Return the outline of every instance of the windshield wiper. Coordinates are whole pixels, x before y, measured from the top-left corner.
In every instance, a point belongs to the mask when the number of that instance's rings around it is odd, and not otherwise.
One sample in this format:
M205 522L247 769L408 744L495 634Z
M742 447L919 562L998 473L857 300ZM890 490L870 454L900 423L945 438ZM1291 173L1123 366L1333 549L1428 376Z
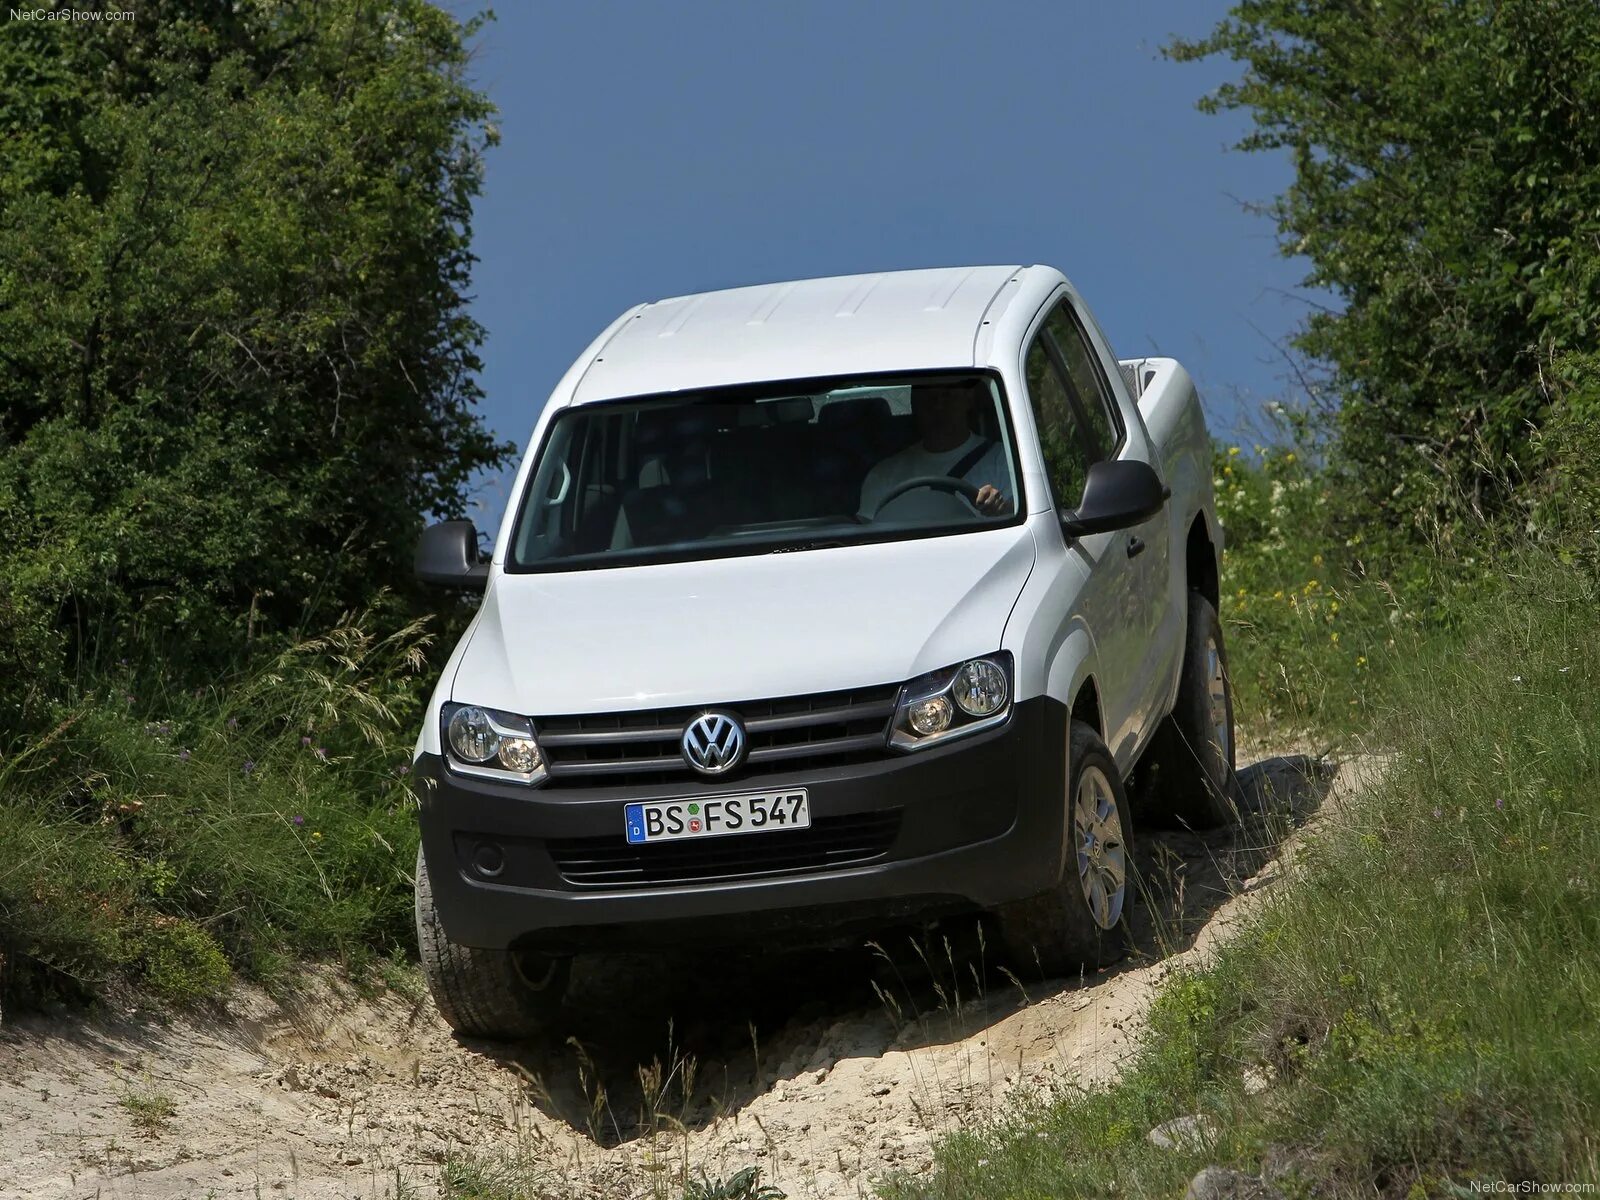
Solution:
M768 553L777 554L839 547L845 544L839 540L818 540L781 546L775 548Z

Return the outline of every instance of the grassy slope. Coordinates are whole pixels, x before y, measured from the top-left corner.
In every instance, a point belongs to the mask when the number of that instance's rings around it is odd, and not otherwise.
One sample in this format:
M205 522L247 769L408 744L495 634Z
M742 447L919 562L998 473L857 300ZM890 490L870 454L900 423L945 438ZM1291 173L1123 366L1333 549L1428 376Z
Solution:
M1004 1121L947 1139L930 1182L888 1181L881 1191L893 1199L1180 1194L1189 1175L1207 1163L1290 1166L1280 1188L1303 1194L1453 1195L1476 1180L1600 1180L1600 710L1600 600L1593 575L1541 551L1508 555L1457 604L1451 633L1403 634L1367 703L1394 762L1385 780L1314 841L1304 882L1275 896L1259 922L1209 970L1176 983L1157 1006L1151 1042L1130 1077L1110 1090L1049 1107L1021 1101ZM1160 1120L1197 1111L1219 1118L1220 1144L1191 1152L1157 1151L1144 1136ZM1250 1096L1242 1084L1247 1067L1274 1074L1275 1086Z
M0 975L12 1000L35 1001L56 990L91 994L107 984L131 982L177 1003L221 996L235 969L268 982L287 977L299 957L337 955L354 964L410 951L410 872L416 848L414 805L405 782L424 637L414 628L378 641L349 623L288 650L247 677L195 692L165 690L156 671L125 667L63 710L54 731L0 759Z

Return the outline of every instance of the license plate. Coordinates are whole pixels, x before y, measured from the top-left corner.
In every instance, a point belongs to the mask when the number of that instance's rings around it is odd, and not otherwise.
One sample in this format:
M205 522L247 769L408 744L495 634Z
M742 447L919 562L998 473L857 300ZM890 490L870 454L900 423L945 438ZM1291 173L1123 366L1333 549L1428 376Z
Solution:
M801 788L780 792L628 804L625 809L625 828L628 843L633 844L808 828L811 822L807 789Z

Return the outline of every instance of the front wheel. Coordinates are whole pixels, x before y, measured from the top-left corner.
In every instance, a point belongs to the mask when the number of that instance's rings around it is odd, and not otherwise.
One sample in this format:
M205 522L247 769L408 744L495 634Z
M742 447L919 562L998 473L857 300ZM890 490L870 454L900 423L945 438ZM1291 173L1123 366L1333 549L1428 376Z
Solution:
M505 1040L527 1039L547 1029L560 1010L570 971L570 959L548 957L520 951L480 949L451 941L439 921L425 859L419 847L416 866L415 900L419 953L424 976L442 1017L456 1032L465 1036Z
M1128 949L1127 918L1132 899L1132 845L1126 797L1121 775L1108 749L1092 726L1074 720L1070 727L1068 786L1065 799L1068 843L1066 861L1060 881L1045 893L1003 907L994 915L1005 947L1016 964L1037 966L1046 976L1061 976L1109 965L1123 957Z

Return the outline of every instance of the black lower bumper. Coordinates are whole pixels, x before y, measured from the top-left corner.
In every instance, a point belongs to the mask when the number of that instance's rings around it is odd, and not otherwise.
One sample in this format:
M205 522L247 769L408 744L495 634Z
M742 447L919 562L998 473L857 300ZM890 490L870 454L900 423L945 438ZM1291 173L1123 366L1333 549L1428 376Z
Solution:
M1005 726L941 748L867 762L787 772L747 773L736 779L623 787L528 788L460 776L432 754L420 757L415 768L424 848L440 921L453 941L485 948L538 945L577 950L589 946L745 939L794 929L839 930L945 912L984 909L1037 893L1057 882L1063 861L1067 713L1052 699L1020 702ZM624 836L623 806L633 801L774 791L799 785L808 788L812 829L629 847Z

